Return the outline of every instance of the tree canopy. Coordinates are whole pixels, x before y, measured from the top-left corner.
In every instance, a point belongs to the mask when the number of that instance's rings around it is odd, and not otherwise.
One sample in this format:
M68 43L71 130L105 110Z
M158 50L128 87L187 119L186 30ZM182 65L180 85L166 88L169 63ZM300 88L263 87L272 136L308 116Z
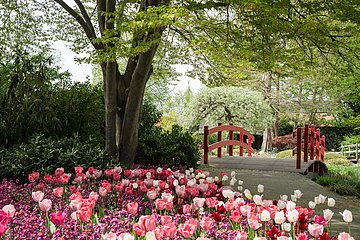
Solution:
M192 99L189 106L188 119L188 126L193 124L197 125L204 124L216 125L218 122L243 126L246 130L256 131L263 130L272 124L273 120L273 115L271 109L264 99L261 93L250 89L234 87L216 87L214 88L204 88Z

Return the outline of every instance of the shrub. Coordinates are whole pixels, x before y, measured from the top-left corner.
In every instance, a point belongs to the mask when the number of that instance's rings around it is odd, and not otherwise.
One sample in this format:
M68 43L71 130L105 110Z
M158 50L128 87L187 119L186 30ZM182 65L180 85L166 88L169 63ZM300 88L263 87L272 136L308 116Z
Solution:
M289 135L280 136L272 139L272 143L273 147L277 148L280 151L288 149L294 149L292 148L296 147L296 140L297 139L293 138L292 134L287 134Z
M70 171L76 166L80 165L84 167L94 166L95 167L104 168L111 165L110 158L106 156L102 146L92 140L82 141L78 138L64 138L56 140L56 139L44 137L43 135L33 136L27 143L19 144L7 149L3 148L0 149L0 157L1 155L0 167L2 170L0 173L0 178L17 178L21 180L30 173L35 171L44 172L52 172L59 166L64 167L66 171Z
M345 136L343 141L340 143L343 145L349 145L359 143L360 145L360 135L348 135L350 136Z
M184 131L181 127L174 125L171 131L165 131L160 128L156 128L156 129L150 132L144 134L140 137L135 162L139 164L148 165L161 165L166 164L170 167L177 166L196 167L197 163L200 159L198 148L194 140L189 133Z
M330 165L343 166L350 166L353 164L350 161L344 158L333 158L331 159L325 159L325 162Z
M329 165L328 168L330 176L324 176L316 178L316 182L322 185L330 188L330 190L342 195L360 196L360 166L356 165L350 166L343 166Z

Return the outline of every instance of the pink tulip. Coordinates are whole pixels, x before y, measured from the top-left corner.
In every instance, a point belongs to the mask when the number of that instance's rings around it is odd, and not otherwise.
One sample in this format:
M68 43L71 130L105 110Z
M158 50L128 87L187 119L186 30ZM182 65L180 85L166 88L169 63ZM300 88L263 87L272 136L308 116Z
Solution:
M308 226L308 230L310 234L314 237L318 237L323 234L324 226L320 224L315 223L313 224L309 224Z
M156 221L155 217L151 215L146 215L148 216L141 216L139 219L139 224L141 228L141 229L145 230L145 232L153 231L156 227Z
M127 210L130 214L135 215L138 211L138 203L136 202L130 202L132 203L128 203L127 206Z
M0 223L0 236L4 235L8 228L7 224L4 224Z
M29 183L30 182L32 183L38 180L40 175L40 173L38 172L32 172L34 173L30 173L28 176Z
M59 177L60 181L60 183L66 185L64 184L68 184L69 179L70 181L71 174L64 174Z
M0 224L6 225L10 222L11 218L10 214L9 213L2 210L0 210Z
M173 220L171 216L165 215L163 216L161 216L161 224L164 225L165 225L172 222Z
M71 200L70 204L70 208L74 211L80 210L82 205L82 201L80 200L74 199L76 200Z
M92 191L89 195L89 198L91 198L95 200L96 202L98 200L99 196L100 195L96 192Z
M156 208L161 211L162 210L166 209L165 208L165 206L166 202L162 199L156 199L155 204Z
M193 200L193 207L194 205L195 209L198 209L203 208L205 202L205 198L201 198L195 197Z
M149 190L147 193L147 197L151 200L152 200L156 199L157 195L157 194L156 190Z
M145 236L146 233L145 230L144 230L141 228L139 223L137 223L133 225L133 230L135 233L136 234L139 236Z
M32 197L35 202L40 202L44 197L44 193L40 191L35 191L37 192L32 192Z
M180 225L179 228L179 232L186 238L190 238L195 234L193 233L197 230L198 224L197 220L193 219L191 219L185 222L185 223Z
M155 228L153 232L155 236L156 239L163 239L164 237L164 230L162 226L160 227Z
M169 223L168 223L163 226L164 236L167 237L171 239L175 238L176 233L177 231L177 227L175 223L173 222Z
M57 177L59 177L64 174L64 168L58 168L55 170L55 174L53 174Z
M242 218L242 217L241 213L239 211L235 210L236 211L232 211L230 216L230 220L234 222L240 222Z
M183 198L183 199L187 198L186 188L183 184L182 186L179 185L175 187L175 191L179 198Z
M201 228L205 230L205 231L209 231L211 228L214 222L213 218L209 217L204 217L200 220L200 224Z
M308 238L307 234L303 233L300 234L296 236L296 240L308 240Z
M248 223L250 227L251 228L255 230L256 230L262 226L262 225L259 221L257 214L251 212L251 213L248 214Z
M77 174L78 175L82 173L83 171L83 167L79 166L78 167L74 167L76 175Z
M92 209L88 207L83 207L78 211L77 212L78 216L81 222L89 222L90 220L90 218L92 214Z
M52 201L49 199L43 199L43 200L39 202L39 206L42 211L47 212L52 208Z
M63 187L59 187L54 189L53 188L53 192L54 196L59 197L61 197L63 195L64 189Z
M239 232L236 237L235 240L248 240L248 234L245 232Z
M107 195L108 191L105 189L107 188L101 187L100 186L99 191L100 196L104 197L105 196Z
M12 218L14 217L16 211L14 205L10 204L6 205L1 209L6 213Z
M218 203L219 202L216 197L209 197L211 198L206 198L206 202L205 200L206 205L210 208L214 208Z
M184 206L183 204L183 207L182 211L183 209L183 214L187 214L191 212L192 209L190 205L189 204L185 204Z
M56 225L61 225L64 221L66 217L66 214L60 211L56 212L50 213L50 220Z
M338 240L354 240L354 238L349 235L351 234L343 232L338 235Z
M163 192L161 195L161 199L164 200L164 201L170 203L168 202L173 202L173 198L174 198L172 194L171 193Z
M101 239L104 240L116 240L118 239L116 234L112 232L104 234L103 234Z

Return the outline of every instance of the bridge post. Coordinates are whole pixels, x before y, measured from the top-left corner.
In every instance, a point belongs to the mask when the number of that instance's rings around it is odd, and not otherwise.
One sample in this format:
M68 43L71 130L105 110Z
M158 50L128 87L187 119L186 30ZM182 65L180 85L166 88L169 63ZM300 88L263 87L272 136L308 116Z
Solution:
M229 145L229 156L233 156L233 145ZM230 130L229 133L229 140L233 140L233 130ZM230 124L231 126L234 124Z
M314 144L315 130L315 126L316 125L312 124L310 130L310 160L314 160Z
M321 161L325 162L324 161L325 147L325 137L324 134L321 138L321 153L320 157Z
M301 147L302 143L301 145L302 140L301 135L301 127L297 127L297 133L296 131L297 136L297 140L296 155L297 155L296 158L296 169L301 169L301 151L302 145Z
M304 129L304 162L308 162L308 148L309 132L309 125L307 124L305 124Z
M204 126L204 146L203 144L204 152L204 164L208 164L208 139L209 131L208 126Z
M319 160L320 154L320 129L318 128L317 127L315 135L316 141L316 158L314 159Z
M239 156L243 156L243 148L241 145L239 148ZM243 142L243 134L241 131L239 134L239 141L242 142Z
M221 148L220 146L217 150L217 157L220 158L221 158L222 155ZM218 134L218 142L221 142L222 140L222 131L219 131ZM218 123L218 126L221 126L221 123Z
M252 145L252 138L251 140L250 136L248 136L248 145L251 149ZM252 154L249 148L248 151L248 157L251 157L252 155Z

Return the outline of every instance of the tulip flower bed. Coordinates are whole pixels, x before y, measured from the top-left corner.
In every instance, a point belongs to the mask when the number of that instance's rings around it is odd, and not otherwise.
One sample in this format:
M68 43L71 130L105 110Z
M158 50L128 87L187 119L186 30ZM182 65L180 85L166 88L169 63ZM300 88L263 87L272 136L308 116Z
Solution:
M120 167L103 171L91 168L84 172L83 167L75 167L75 174L65 173L63 168L58 168L53 175L45 174L42 178L38 172L31 173L28 177L30 183L21 184L16 181L3 180L0 186L0 233L0 239L145 239L250 239L295 239L299 240L314 239L330 239L349 240L354 239L346 232L331 238L329 229L333 212L327 208L322 215L315 215L313 208L304 208L283 197L278 200L264 200L261 195L253 195L247 190L242 192L231 189L236 181L235 173L228 174L224 173L217 177L210 177L208 172L197 170L173 171L169 169L146 169L124 170ZM345 221L351 222L352 218L350 210L342 213ZM292 196L292 200L300 198L302 193L297 189ZM315 201L324 202L325 198L320 195ZM329 199L329 207L335 204L333 199ZM259 184L259 192L264 191ZM315 203L309 203L314 208Z

